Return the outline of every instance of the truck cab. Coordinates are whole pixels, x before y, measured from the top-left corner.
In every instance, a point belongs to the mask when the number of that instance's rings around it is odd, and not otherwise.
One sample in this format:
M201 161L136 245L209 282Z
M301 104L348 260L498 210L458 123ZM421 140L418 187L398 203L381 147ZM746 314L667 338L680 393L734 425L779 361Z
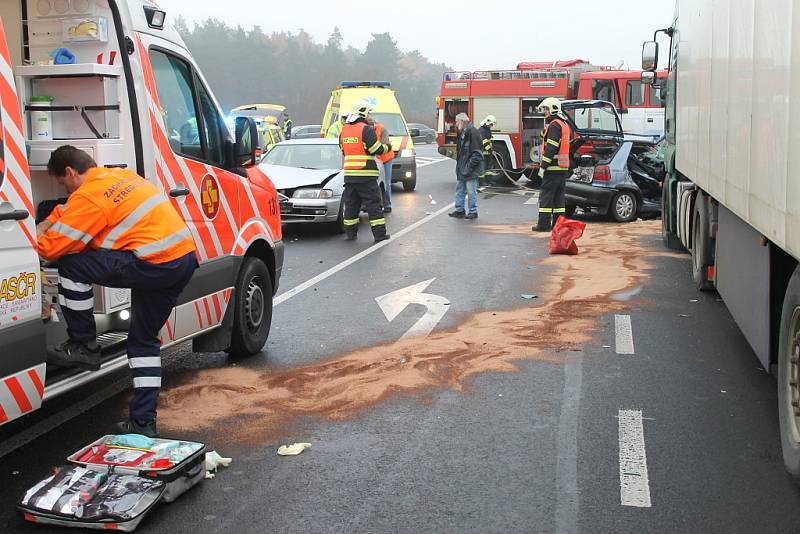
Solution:
M94 312L104 360L100 371L57 371L46 367L46 347L66 340L66 330L57 301L58 267L38 260L35 225L67 198L67 193L45 170L51 151L67 143L88 152L100 166L129 168L158 186L186 222L195 242L200 265L161 332L162 348L192 339L194 351L227 351L245 355L260 351L269 335L273 296L277 289L284 257L277 192L267 176L256 167L257 129L252 119L241 118L231 132L206 81L175 28L169 22L172 15L148 0L98 0L90 2L3 2L0 8L0 78L2 99L0 161L0 353L0 425L37 409L42 402L126 365L125 349L130 313L130 290L94 286ZM50 53L59 48L55 63Z

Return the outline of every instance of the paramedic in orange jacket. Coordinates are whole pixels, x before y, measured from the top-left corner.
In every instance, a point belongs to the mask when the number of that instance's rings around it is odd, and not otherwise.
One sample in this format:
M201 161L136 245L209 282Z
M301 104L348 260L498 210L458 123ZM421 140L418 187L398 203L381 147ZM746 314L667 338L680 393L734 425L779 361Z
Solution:
M60 346L48 348L48 363L60 366L99 370L101 362L101 348L97 345L92 284L131 289L131 319L127 343L127 355L133 378L134 392L128 420L117 424L117 432L156 436L156 407L161 384L160 331L197 266L194 241L186 224L159 189L132 171L118 168L100 168L88 154L74 147L66 145L54 150L48 163L48 171L69 193L68 201L37 226L39 254L45 260L58 261L59 281L59 303L67 325L68 340Z

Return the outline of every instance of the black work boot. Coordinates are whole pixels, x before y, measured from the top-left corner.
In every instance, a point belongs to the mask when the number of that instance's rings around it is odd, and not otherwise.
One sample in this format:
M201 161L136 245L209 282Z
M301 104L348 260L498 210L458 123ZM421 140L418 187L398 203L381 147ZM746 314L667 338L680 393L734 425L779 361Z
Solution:
M357 238L357 231L347 231L346 229L345 234L345 240L350 241L356 240Z
M390 239L390 235L387 233L383 233L382 235L378 235L374 236L374 242L377 243Z
M137 421L128 419L128 420L116 423L115 428L115 432L118 434L139 434L147 437L154 438L158 436L156 421Z
M458 218L464 218L466 215L464 211L460 211L456 210L449 213L448 214L449 217Z
M94 371L99 370L101 365L101 352L99 346L95 343L86 343L69 340L58 346L47 348L47 363L61 367L76 367L87 370Z
M478 213L476 212L472 213L470 213L465 216L466 219L477 219L478 217Z

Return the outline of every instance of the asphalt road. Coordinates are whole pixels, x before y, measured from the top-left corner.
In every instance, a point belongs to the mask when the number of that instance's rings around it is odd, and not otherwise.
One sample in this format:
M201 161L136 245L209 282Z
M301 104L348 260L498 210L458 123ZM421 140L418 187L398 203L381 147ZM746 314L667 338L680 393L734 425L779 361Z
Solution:
M365 223L355 244L308 227L285 228L286 262L279 295L323 274L318 283L277 303L270 340L261 354L240 362L229 361L224 354L195 355L184 346L166 353L163 434L201 440L234 462L174 503L157 507L138 530L147 532L800 532L800 493L783 472L778 432L775 380L762 369L718 297L693 291L688 256L664 255L655 226L636 222L627 228L590 218L582 256L548 260L547 241L528 232L536 212L528 191L482 192L477 221L452 220L445 215L454 189L453 162L438 160L434 146L421 146L418 190L409 194L395 188L389 243L333 273L329 270L373 246ZM100 435L125 413L128 379L124 371L54 401L30 417L0 429L0 532L45 532L49 529L24 523L13 507L20 494L76 449ZM441 317L429 338L398 340L425 315L425 306L411 303L389 322L375 298L424 282L427 302ZM599 289L613 282L615 265L624 265L629 283L609 297ZM278 445L309 441L313 447L295 458L275 455ZM592 240L614 234L638 250L630 259L624 247Z

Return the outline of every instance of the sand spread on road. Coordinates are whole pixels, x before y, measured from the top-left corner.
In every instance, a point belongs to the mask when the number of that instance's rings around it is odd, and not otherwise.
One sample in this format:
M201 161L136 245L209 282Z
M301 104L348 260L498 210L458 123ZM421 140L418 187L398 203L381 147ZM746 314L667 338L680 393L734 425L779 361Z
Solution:
M469 317L456 330L435 332L427 337L401 341L345 353L317 363L279 372L232 367L203 370L190 375L184 383L162 392L158 424L168 432L188 432L212 428L222 429L230 440L274 439L300 418L308 416L342 419L354 416L396 394L428 394L443 389L461 390L468 379L480 373L516 371L515 361L529 359L559 363L572 352L574 357L597 331L602 316L626 309L629 303L612 300L612 295L641 285L648 275L649 259L657 255L667 255L653 239L659 232L659 221L618 224L589 225L579 242L579 256L551 256L538 261L546 275L538 277L539 306L480 312ZM516 227L475 226L481 231L524 233ZM541 236L531 236L531 246L541 246ZM234 416L241 424L242 416L248 417L245 425L231 423Z

